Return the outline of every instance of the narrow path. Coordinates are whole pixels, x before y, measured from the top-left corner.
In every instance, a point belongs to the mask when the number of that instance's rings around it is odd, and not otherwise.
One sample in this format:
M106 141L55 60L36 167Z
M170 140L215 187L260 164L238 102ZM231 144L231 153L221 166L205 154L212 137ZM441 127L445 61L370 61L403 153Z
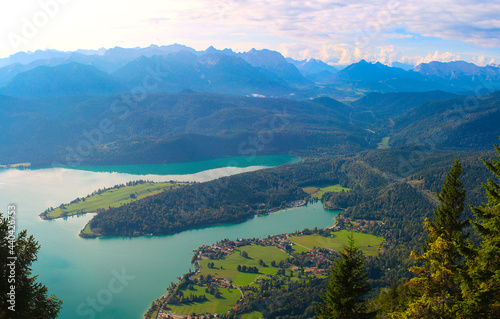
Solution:
M304 248L309 249L307 250L312 250L312 249L303 245L299 244L295 242L292 242L295 244Z
M172 314L174 313L168 313L166 314L175 319L182 319L186 317L187 316ZM159 316L159 313L158 314Z
M241 295L242 299L244 299L244 295L242 290L241 290L239 286L235 286L239 291Z

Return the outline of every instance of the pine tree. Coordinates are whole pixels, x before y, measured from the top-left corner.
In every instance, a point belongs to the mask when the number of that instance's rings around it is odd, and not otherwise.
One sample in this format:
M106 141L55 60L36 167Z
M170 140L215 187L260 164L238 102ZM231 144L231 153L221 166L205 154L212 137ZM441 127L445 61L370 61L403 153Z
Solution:
M412 250L411 257L417 262L423 264L409 269L417 276L408 283L413 295L407 310L400 313L394 313L392 317L399 318L457 318L458 309L458 303L461 299L461 292L462 272L465 256L467 251L463 233L463 229L467 222L461 220L464 209L465 192L459 178L462 173L461 164L457 158L448 174L443 188L437 196L441 204L434 212L435 217L433 221L426 219L423 223L429 237L424 244L422 255Z
M500 318L500 161L496 160L488 161L483 159L484 164L496 177L496 181L490 178L483 186L486 191L488 200L487 204L480 207L471 207L476 220L471 223L478 232L482 239L481 246L476 248L476 256L468 262L468 271L470 279L466 284L464 290L465 308L470 318ZM495 145L496 153L500 159L500 147Z
M324 302L317 305L316 310L318 319L374 318L376 313L367 311L367 301L361 298L370 291L370 286L366 283L367 277L364 267L364 257L359 250L354 244L353 236L351 232L348 244L344 246L340 253L340 257L331 268L331 272L326 294L322 298Z
M9 222L7 218L3 218L0 212L0 318L10 318L14 319L19 318L56 318L61 306L62 302L54 296L48 296L48 291L47 287L35 281L37 276L32 275L31 265L37 258L37 253L40 247L38 243L33 236L28 236L26 230L21 231L17 236L11 238L12 242L9 241ZM14 287L15 299L15 304L9 302L12 286ZM15 274L10 274L13 269ZM11 267L11 263L15 264ZM11 307L15 305L15 309ZM14 257L18 259L13 260Z

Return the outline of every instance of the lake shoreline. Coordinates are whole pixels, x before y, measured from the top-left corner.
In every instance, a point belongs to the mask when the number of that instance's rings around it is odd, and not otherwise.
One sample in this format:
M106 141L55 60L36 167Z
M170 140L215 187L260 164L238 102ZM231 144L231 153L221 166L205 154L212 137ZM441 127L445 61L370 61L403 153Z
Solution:
M105 239L116 238L128 239L130 238L153 237L161 237L170 236L182 233L187 231L207 229L209 228L220 227L235 225L244 223L256 218L267 216L277 213L283 213L287 211L303 207L308 205L309 203L313 204L319 201L306 201L300 205L293 205L294 202L288 203L291 206L288 206L276 209L277 208L271 208L265 212L260 213L252 215L250 218L246 218L241 220L230 222L217 223L204 226L195 227L191 227L170 233L164 234L141 234L129 236L113 236L94 234L87 234L83 233L88 225L89 227L89 231L92 232L89 225L90 224L90 220L80 232L78 236L84 239L94 239L101 238ZM341 211L323 208L333 213L337 213ZM72 217L77 215L73 215Z

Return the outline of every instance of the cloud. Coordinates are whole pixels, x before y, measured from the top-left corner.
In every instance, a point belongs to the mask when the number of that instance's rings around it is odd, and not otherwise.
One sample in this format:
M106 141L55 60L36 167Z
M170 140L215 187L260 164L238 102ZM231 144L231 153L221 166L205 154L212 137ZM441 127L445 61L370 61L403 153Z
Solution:
M291 44L285 44L281 46L285 56L289 56L299 60L307 59L312 56L316 57L323 61L332 62L335 64L345 65L355 63L362 59L369 61L378 61L382 63L389 63L400 60L402 56L401 52L397 51L395 47L391 45L387 46L380 46L367 48L355 47L344 45L324 45L318 48L312 48L300 43L295 43Z
M399 28L408 32L428 37L471 42L481 46L489 46L500 47L500 1L444 0L440 1L430 0L396 1L356 0L337 2L319 0L301 1L275 0L271 1L261 0L240 1L236 0L207 0L195 10L186 11L181 16L192 22L198 19L210 19L213 24L238 25L243 23L257 28L263 27L271 34L281 37L319 42L330 40L337 43L354 43L360 39L373 36L384 38L409 38L411 34L398 34L391 31Z
M393 33L389 33L385 35L385 38L390 39L408 39L415 38L415 36L411 34L403 34Z
M492 65L496 65L495 62L496 62L495 59L488 58L483 55L480 56L472 58L472 62L477 65L480 66Z
M438 48L441 52L436 58L451 58L445 53L454 49L446 47L446 41L460 41L461 49L478 57L500 47L500 0L336 0L316 0L300 1L278 0L190 0L176 1L138 0L118 1L88 0L84 2L75 2L60 12L54 20L53 26L37 39L30 40L30 46L22 49L36 49L41 46L64 49L74 48L78 46L95 47L120 45L127 46L147 45L151 43L164 44L178 42L198 48L205 48L212 44L237 50L247 50L250 42L257 48L271 48L296 58L307 58L314 57L329 61L346 63L359 58L388 61L396 59L425 60L428 54L423 47L433 56ZM13 18L9 7L0 14L0 29L20 31L23 17L31 17L39 7ZM407 53L397 52L400 44L404 42ZM500 59L500 52L495 58Z
M436 51L432 54L430 52L427 56L423 57L419 57L407 58L410 60L416 61L415 64L426 63L428 63L434 61L448 62L461 60L461 56L450 52L438 53L440 52Z
M344 64L355 62L362 58L368 60L389 63L399 59L415 64L434 58L441 61L452 61L460 58L460 56L441 46L441 53L434 51L425 55L414 54L422 49L417 46L429 39L427 45L431 50L433 44L442 44L444 40L458 41L486 48L500 48L500 1L444 0L440 1L430 0L391 1L373 0L355 0L336 2L325 0L293 1L283 0L251 0L247 1L235 0L203 0L197 2L196 7L178 13L178 17L186 23L185 28L199 28L200 24L209 25L213 31L210 36L230 30L234 33L242 33L254 38L268 39L267 46L297 59L304 59L312 57ZM405 48L411 55L406 55L396 49L398 41L410 41L416 37L421 41L413 47L409 43Z

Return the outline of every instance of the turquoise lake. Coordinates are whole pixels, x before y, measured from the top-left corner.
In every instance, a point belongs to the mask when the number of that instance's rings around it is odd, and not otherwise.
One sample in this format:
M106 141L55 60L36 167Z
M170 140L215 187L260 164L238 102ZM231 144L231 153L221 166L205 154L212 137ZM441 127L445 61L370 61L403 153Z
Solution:
M194 163L162 165L158 167L138 166L86 168L52 168L33 170L0 170L0 211L5 213L9 204L17 204L17 229L25 229L37 239L42 247L38 255L38 260L33 266L34 273L39 275L38 280L47 286L51 294L55 294L64 302L59 318L67 319L84 318L110 318L140 319L153 300L163 295L171 282L177 281L176 277L185 273L191 268L192 250L204 244L210 244L225 238L233 239L265 236L316 227L325 227L333 224L337 212L325 211L320 202L298 208L290 209L255 218L239 224L224 225L188 231L173 235L157 237L83 239L78 237L79 232L92 216L88 215L52 221L41 221L38 216L45 209L86 195L99 188L111 186L128 181L143 179L159 181L173 180L186 181L206 181L219 177L299 161L294 156L274 157L259 156L252 158L237 158Z

